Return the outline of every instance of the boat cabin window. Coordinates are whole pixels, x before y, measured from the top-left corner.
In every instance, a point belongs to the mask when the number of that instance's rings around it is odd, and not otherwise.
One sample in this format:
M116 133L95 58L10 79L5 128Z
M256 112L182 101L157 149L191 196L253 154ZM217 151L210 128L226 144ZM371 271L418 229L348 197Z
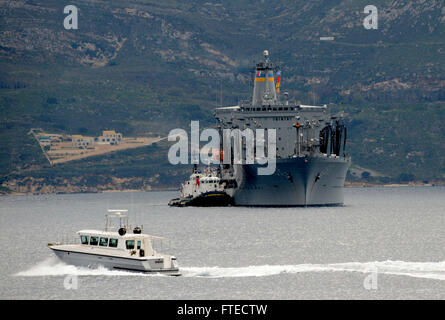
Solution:
M141 249L141 241L137 241L137 248L138 250Z
M106 246L104 247L108 246L108 238L102 238L101 236L99 244L101 246Z
M129 249L134 249L135 243L135 241L133 240L126 240L126 248Z
M85 245L88 245L89 239L89 237L84 235L81 235L81 243Z
M109 247L113 247L116 248L118 245L118 239L110 238L109 243Z
M99 237L91 236L90 241L90 245L97 245L99 240Z

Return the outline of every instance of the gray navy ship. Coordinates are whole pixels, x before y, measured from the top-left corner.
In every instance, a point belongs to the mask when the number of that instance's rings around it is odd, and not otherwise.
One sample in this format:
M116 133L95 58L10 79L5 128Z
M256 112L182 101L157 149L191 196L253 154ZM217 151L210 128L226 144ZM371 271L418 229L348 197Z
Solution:
M267 49L264 53L264 60L255 65L254 87L252 100L241 102L235 106L216 108L215 115L220 130L237 128L241 130L248 128L253 129L276 129L276 169L273 175L259 175L257 168L265 166L257 164L221 164L219 168L222 183L226 193L232 197L233 204L239 206L313 206L342 205L344 201L343 191L345 179L351 160L346 153L346 130L343 113L331 115L327 105L319 106L303 105L289 101L285 92L283 101L280 100L280 85L281 71L270 61Z

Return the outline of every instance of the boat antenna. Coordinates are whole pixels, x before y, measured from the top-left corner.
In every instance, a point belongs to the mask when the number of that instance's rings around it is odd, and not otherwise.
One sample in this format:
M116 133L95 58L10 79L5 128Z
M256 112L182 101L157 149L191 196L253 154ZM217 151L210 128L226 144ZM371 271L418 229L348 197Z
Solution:
M216 108L218 108L218 96L217 87L216 88L215 102ZM217 82L216 85L217 86Z
M220 106L223 107L223 101L222 86L222 79L220 82Z
M137 213L134 209L133 192L130 192L130 211L133 215L134 213L135 221L136 227L137 225L138 220Z

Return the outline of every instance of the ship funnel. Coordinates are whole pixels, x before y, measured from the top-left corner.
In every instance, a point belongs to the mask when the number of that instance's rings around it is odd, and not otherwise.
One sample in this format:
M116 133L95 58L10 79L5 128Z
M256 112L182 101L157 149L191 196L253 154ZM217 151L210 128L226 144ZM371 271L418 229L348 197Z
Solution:
M253 106L274 105L278 103L276 91L274 68L273 64L269 60L269 51L264 49L263 53L264 57L264 61L256 64L255 69L254 86L252 102Z

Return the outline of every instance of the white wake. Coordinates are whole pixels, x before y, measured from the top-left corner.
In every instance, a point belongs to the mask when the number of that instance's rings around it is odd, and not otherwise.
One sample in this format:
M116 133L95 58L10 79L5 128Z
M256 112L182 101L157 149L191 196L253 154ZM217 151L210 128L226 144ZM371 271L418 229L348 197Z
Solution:
M394 261L389 261L378 262L355 262L324 264L271 265L236 267L180 267L180 271L184 277L215 278L254 277L260 277L271 276L281 274L289 274L323 272L347 272L384 274L441 280L445 280L445 261L439 262L416 262ZM27 270L16 273L14 276L32 277L47 276L62 276L66 275L89 276L165 276L161 274L152 274L115 270L111 270L101 267L93 269L68 265L55 258L50 258L41 262Z
M288 273L289 274L316 272L349 272L385 274L442 280L445 280L445 261L439 262L416 262L394 261L389 260L381 262L356 262L325 264L309 264L287 265L274 265L252 266L236 268L204 267L187 267L180 269L185 276L194 277L208 277L213 278L236 277L262 277Z
M61 261L58 258L54 257L53 258L49 258L41 262L27 270L16 273L14 276L32 277L49 276L63 276L67 275L88 276L141 276L147 275L154 276L157 274L147 274L135 272L116 270L111 270L104 267L91 268L69 265Z

